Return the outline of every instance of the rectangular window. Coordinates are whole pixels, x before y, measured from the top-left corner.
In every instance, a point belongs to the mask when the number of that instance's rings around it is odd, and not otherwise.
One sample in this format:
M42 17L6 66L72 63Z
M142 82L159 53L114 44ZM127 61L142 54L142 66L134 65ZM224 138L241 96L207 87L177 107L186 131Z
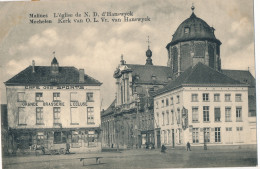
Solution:
M156 102L156 109L160 108L159 107L159 104L157 100Z
M214 94L214 102L220 102L220 94L218 93L216 94Z
M173 97L169 98L171 99L171 105L173 105Z
M170 105L169 104L169 101L167 97L166 99L166 106Z
M20 102L24 102L25 100L25 92L18 92L17 95L17 101Z
M226 127L226 131L232 131L232 127Z
M75 102L78 100L77 97L77 93L75 92L71 92L70 95L70 101Z
M240 94L236 94L235 97L235 101L237 102L241 102L242 100L242 95Z
M167 132L168 131L164 130L164 144L167 144Z
M236 120L237 122L241 122L242 120L242 107L236 107Z
M159 120L159 113L157 113L157 126L161 125L158 123L160 123Z
M202 97L203 95L203 101L209 101L209 94L207 93L203 93Z
M166 125L169 125L169 111L167 109L166 114Z
M215 122L217 122L221 121L221 115L220 108L215 108L214 110L215 118Z
M53 92L53 101L60 101L60 93L59 92L55 92L54 94Z
M231 108L230 107L226 107L225 110L225 121L227 122L231 122L232 121L231 116Z
M210 141L210 128L204 128L204 141L209 143Z
M71 125L78 125L79 123L79 115L78 108L76 107L71 107Z
M198 102L198 94L192 94L192 99L191 97L192 102Z
M199 120L199 116L198 107L192 107L192 122L198 122Z
M209 106L203 106L203 121L205 122L209 122Z
M177 95L177 104L180 103L180 97L181 96Z
M226 102L230 102L231 100L231 94L225 94L225 100Z
M60 124L61 123L60 118L60 107L54 107L53 110L53 114L54 124Z
M164 107L164 100L161 100L161 105L162 103L161 107Z
M192 131L192 137L193 143L199 143L199 128L193 128Z
M164 117L165 119L164 115L164 112L162 112L162 125L165 125Z
M25 108L23 107L19 107L18 110L18 124L21 125L26 125L27 120L26 111L25 113Z
M171 112L172 118L172 124L174 124L174 110L172 108Z
M221 142L221 134L220 127L216 127L215 130L215 142Z
M43 101L43 93L36 93L35 96L35 100L38 101Z
M93 92L89 92L86 94L87 98L88 103L89 102L93 102L94 101Z
M94 108L92 107L88 107L87 110L87 123L90 124L94 124Z
M168 144L170 144L170 130L168 130Z
M43 107L36 107L36 124L39 124L37 125L42 124L43 124Z
M239 131L243 131L243 127L236 127L236 130Z
M177 124L180 124L181 117L180 116L180 109L178 107L177 112Z

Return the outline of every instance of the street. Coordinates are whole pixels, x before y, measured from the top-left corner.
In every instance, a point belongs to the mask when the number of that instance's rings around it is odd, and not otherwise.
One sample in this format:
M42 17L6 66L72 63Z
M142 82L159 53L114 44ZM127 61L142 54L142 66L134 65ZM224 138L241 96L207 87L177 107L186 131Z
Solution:
M213 149L203 150L203 147L195 148L191 151L187 151L183 149L179 149L175 150L171 149L167 149L166 153L161 153L159 149L151 150L146 150L142 149L136 150L128 150L120 152L108 152L85 154L56 155L27 156L25 157L3 157L3 169L44 169L75 168L73 169L90 168L96 169L121 168L180 168L225 167L236 167L257 166L257 153L256 149ZM101 160L101 164L97 165L95 159L86 159L84 167L82 161L78 158L87 157L103 157Z

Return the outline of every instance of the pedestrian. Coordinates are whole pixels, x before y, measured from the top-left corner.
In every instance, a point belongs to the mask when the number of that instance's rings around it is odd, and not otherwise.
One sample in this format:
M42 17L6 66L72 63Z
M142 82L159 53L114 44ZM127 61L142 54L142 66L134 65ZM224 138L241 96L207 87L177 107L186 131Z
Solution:
M165 153L167 148L163 145L161 147L161 152L164 153Z
M191 148L189 147L191 147L189 142L187 142L187 152L188 150L191 151Z
M70 145L68 141L67 140L66 147L66 154L69 154L70 153L69 149L70 151Z

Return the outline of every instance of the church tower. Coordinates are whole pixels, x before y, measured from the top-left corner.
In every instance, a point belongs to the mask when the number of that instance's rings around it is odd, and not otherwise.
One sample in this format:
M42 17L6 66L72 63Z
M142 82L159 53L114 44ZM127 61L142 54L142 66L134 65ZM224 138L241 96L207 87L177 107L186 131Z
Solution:
M168 43L166 47L168 52L168 61L167 65L172 68L174 75L178 76L182 72L188 68L195 65L200 62L216 70L220 71L221 69L220 48L221 42L216 38L214 33L215 29L211 27L203 20L197 17L194 12L195 8L196 7L192 6L192 13L190 17L181 23L173 35L170 43Z

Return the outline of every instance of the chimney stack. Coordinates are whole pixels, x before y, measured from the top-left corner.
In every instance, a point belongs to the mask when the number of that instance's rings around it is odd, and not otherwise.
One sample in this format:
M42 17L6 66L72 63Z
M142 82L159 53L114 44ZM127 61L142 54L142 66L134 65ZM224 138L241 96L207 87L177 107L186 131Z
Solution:
M84 69L79 69L79 83L83 83L84 81Z
M32 60L32 72L35 73L35 62L36 61Z

